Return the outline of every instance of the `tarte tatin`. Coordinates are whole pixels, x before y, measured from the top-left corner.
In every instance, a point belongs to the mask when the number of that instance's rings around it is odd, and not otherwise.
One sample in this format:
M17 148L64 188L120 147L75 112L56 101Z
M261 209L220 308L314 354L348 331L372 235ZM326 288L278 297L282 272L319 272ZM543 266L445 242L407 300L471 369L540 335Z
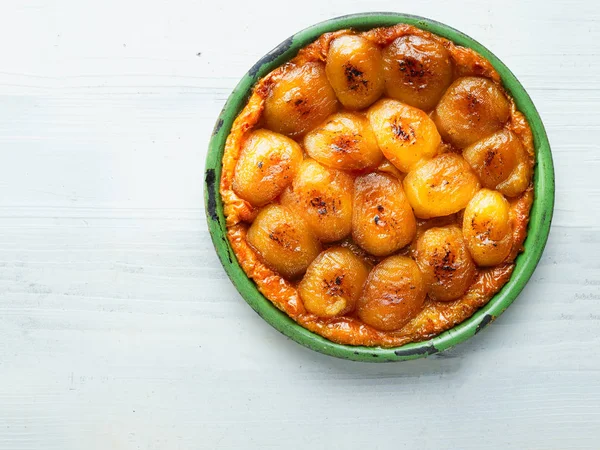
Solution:
M344 30L328 33L299 51L297 56L258 81L249 100L233 124L225 146L220 187L230 243L243 270L273 304L305 328L340 344L390 347L428 339L464 321L487 302L509 280L517 254L522 251L533 197L532 177L534 154L531 130L523 114L517 110L491 63L474 51L412 26L402 24L363 32Z

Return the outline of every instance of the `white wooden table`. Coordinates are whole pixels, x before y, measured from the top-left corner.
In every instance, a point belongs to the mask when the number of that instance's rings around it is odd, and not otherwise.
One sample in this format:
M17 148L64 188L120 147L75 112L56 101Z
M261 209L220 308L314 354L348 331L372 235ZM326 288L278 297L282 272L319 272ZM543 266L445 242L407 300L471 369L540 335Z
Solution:
M600 5L594 0L564 1L442 2L340 1L302 0L300 9L275 0L258 2L139 0L2 0L0 18L0 450L26 450L347 448L472 449L600 449ZM333 16L371 10L395 10L432 17L462 30L493 50L514 72L532 96L547 127L556 166L557 194L554 221L546 252L529 285L512 307L483 333L452 350L420 361L382 365L353 363L316 354L279 335L248 307L228 280L215 255L205 224L202 195L202 175L207 145L214 120L237 81L257 59L293 32Z

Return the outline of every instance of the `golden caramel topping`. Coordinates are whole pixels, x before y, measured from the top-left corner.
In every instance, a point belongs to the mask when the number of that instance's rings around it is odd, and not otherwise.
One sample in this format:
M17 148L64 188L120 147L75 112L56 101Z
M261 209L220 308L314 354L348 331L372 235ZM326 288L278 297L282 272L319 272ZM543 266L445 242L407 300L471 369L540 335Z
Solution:
M299 67L293 66L275 83L265 101L264 120L268 129L291 136L297 136L303 134L317 125L327 117L336 111L337 103L334 91L328 82L323 65L319 63L308 63Z
M475 277L476 269L472 259L468 251L460 228L453 226L439 228L432 228L426 231L418 240L416 261L421 270L430 297L435 300L446 301L454 300L463 296Z
M326 73L329 81L342 105L347 108L353 110L363 109L371 104L381 96L385 83L382 71L382 59L380 49L372 42L360 36L352 35L344 35L335 39L330 46L326 61Z
M479 180L465 160L459 155L452 153L446 153L419 165L407 175L403 182L404 188L409 202L417 217L425 219L453 214L466 207L468 203L479 188Z
M453 69L450 54L442 44L435 40L413 35L408 35L397 38L383 51L385 86L387 96L428 112L435 107L444 92L452 81Z
M478 77L464 77L455 80L445 93L434 111L433 118L442 137L446 141L460 148L465 147L501 129L507 121L510 115L510 102L500 87L489 79Z
M304 277L298 286L298 291L306 309L317 316L327 318L346 314L354 310L358 297L361 295L364 283L369 273L369 267L349 249L341 247L332 247L321 253L310 265Z
M463 222L463 233L469 250L477 264L481 266L492 266L502 263L508 255L512 247L512 230L510 220L510 206L508 202L499 192L486 189L482 189L472 198L465 210Z
M350 234L352 219L352 191L353 181L352 177L344 172L328 168L311 159L306 159L302 164L295 179L293 180L291 189L284 192L281 199L281 203L293 210L304 219L315 235L323 242L331 242L340 240Z
M375 167L382 161L383 155L377 143L375 136L367 119L361 115L353 113L339 113L330 117L324 123L307 134L304 139L304 146L308 155L321 163L334 169L347 170L360 170Z
M409 172L419 161L433 157L437 154L441 140L440 136L433 122L426 113L418 109L394 100L385 99L379 101L369 109L367 114L381 150L387 159L402 172Z
M465 159L471 166L481 181L483 186L490 189L495 189L511 175L519 163L519 158L522 157L523 146L514 133L509 130L501 130L471 145L463 150L463 155Z
M391 256L380 263L369 274L362 297L358 300L358 314L361 320L379 330L389 331L399 329L415 316L422 306L426 295L426 289L422 275L416 263L410 258L402 256Z
M282 135L263 129L253 131L248 138L242 148L236 167L233 182L233 189L237 195L256 206L261 206L272 201L291 183L299 168L303 158L302 150L296 142Z
M392 176L374 172L357 178L354 184L352 230L352 237L357 244L369 253L378 256L388 255L400 249L410 243L416 234L416 223L414 215L404 193L401 182Z
M294 278L302 274L308 266L316 257L321 250L317 240L301 217L284 207L277 205L269 205L260 212L248 231L247 238L250 243L268 265L287 278Z

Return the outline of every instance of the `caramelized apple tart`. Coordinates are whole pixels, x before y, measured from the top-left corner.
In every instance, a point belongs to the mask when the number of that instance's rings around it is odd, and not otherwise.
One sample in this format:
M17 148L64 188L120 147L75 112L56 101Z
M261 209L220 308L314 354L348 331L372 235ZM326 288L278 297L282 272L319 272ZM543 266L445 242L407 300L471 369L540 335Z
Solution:
M258 81L249 100L233 124L225 146L220 189L224 205L229 241L243 270L254 281L264 296L302 326L340 344L391 347L428 339L466 320L508 282L517 255L522 251L533 197L532 176L534 157L532 134L524 115L517 110L491 63L474 51L412 26L402 24L363 32L344 30L326 34L299 51L297 56Z

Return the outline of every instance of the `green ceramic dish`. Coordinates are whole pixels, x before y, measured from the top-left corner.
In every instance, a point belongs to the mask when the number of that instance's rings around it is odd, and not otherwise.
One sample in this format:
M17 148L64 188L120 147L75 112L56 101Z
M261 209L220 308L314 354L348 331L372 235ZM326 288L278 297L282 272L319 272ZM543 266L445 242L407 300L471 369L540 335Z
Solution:
M427 356L447 349L473 336L502 313L515 299L527 283L540 259L548 237L554 205L554 169L549 143L543 124L535 107L526 91L509 69L490 51L468 36L444 24L420 17L395 13L367 13L339 17L312 26L290 37L258 61L241 80L228 99L218 119L210 141L205 170L205 205L209 230L217 253L228 275L245 300L261 317L278 330L295 341L311 349L332 356L354 360L375 362L409 360ZM517 258L515 269L509 281L491 301L467 320L432 339L395 348L359 347L336 344L303 328L279 310L259 292L256 286L243 272L227 239L222 203L219 191L222 158L226 139L235 118L244 106L256 81L297 54L298 50L314 40L323 33L348 28L363 30L384 26L391 26L399 23L407 23L451 40L457 44L474 49L490 61L500 74L505 88L513 97L519 110L527 117L533 132L536 155L536 165L534 173L535 198L531 212L527 238L524 245L525 251Z

